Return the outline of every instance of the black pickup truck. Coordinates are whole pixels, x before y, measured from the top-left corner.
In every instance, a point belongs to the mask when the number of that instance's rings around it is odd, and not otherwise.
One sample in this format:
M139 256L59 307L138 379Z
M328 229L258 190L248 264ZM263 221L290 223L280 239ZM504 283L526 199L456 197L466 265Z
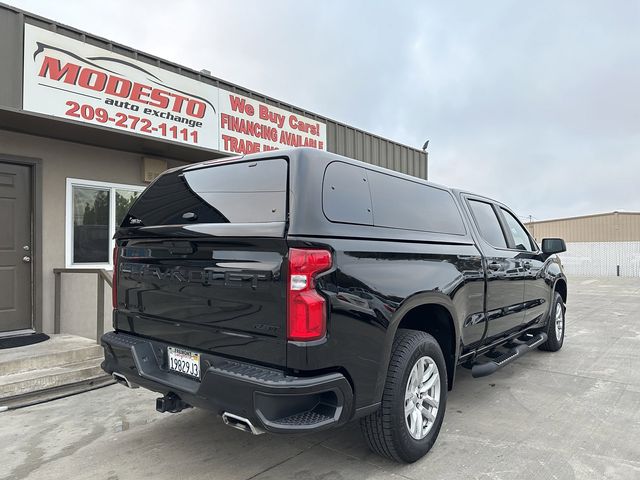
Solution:
M313 149L294 149L201 163L168 171L155 180L132 206L116 234L113 285L113 331L101 337L105 353L103 369L127 387L141 386L161 394L155 406L161 412L176 412L194 405L220 414L226 424L256 434L310 432L337 426L358 418L368 445L377 453L409 463L422 457L433 446L443 421L447 397L459 365L470 368L474 377L487 375L534 348L556 352L563 344L567 282L557 255L565 249L562 239L544 239L541 249L512 212L502 203L470 193L448 189L416 178Z

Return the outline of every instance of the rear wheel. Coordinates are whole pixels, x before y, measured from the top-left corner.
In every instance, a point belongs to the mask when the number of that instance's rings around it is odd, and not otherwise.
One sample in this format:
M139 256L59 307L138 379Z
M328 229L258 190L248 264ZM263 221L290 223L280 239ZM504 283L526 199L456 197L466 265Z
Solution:
M540 346L539 349L554 352L560 350L563 344L565 332L565 315L566 309L562 297L558 292L554 292L554 301L550 313L546 329L546 332L548 337L547 341Z
M361 428L368 445L374 452L400 462L414 462L426 454L434 444L442 424L446 405L447 385L447 377L445 361L440 346L432 336L423 332L403 329L398 331L394 343L381 406L379 410L361 420Z

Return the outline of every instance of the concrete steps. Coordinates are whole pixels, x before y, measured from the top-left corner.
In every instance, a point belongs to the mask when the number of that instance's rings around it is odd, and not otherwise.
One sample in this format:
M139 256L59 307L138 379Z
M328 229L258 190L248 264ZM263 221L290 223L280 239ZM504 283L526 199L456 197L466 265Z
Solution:
M8 349L0 350L0 407L7 406L11 408L40 402L112 383L111 379L100 367L103 357L103 349L89 339L68 335L52 335L50 340L38 344Z

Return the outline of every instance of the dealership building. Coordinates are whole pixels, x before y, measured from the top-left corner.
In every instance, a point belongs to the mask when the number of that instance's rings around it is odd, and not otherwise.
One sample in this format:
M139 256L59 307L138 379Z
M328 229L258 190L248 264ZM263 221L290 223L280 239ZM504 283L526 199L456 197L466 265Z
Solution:
M143 188L163 170L193 162L246 153L301 146L329 151L427 179L427 157L424 151L392 141L213 77L208 71L196 71L0 3L0 217L0 337L23 332L67 333L93 338L110 325L110 280L112 237L125 212Z

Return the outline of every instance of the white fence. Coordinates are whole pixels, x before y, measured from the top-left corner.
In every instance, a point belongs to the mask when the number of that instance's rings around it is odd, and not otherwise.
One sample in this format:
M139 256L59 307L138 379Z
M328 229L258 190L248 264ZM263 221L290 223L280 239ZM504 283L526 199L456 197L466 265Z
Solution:
M566 273L572 275L595 276L609 276L640 277L640 242L576 242L567 244L567 251L560 255Z

